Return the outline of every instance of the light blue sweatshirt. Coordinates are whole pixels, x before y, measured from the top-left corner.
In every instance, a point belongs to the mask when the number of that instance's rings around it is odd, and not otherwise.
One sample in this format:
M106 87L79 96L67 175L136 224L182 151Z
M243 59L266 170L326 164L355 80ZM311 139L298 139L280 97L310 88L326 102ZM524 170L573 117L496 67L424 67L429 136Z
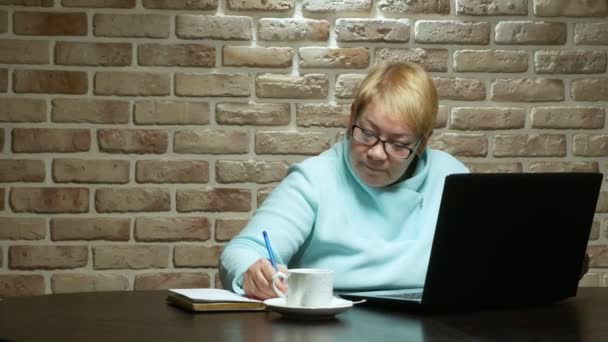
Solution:
M349 140L345 139L320 155L291 166L287 176L275 189L256 212L244 230L227 244L220 258L220 275L225 288L243 295L242 276L249 266L261 258L268 258L262 231L267 230L277 263L293 268L326 268L334 271L334 289L339 290L364 290L397 289L423 287L445 178L448 174L468 172L467 168L455 158L444 152L427 148L419 159L413 177L391 186L382 188L371 187L358 178L349 161Z

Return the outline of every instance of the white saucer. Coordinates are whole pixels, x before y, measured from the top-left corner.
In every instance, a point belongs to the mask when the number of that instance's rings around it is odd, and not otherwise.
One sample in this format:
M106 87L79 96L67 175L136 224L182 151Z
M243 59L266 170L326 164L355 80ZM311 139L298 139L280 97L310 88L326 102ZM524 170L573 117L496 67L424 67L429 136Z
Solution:
M315 319L313 320L334 318L335 315L347 310L353 306L353 302L341 298L333 297L331 302L328 306L320 307L310 307L288 306L287 307L285 298L276 298L268 299L264 301L268 309L275 311L288 318L305 319Z

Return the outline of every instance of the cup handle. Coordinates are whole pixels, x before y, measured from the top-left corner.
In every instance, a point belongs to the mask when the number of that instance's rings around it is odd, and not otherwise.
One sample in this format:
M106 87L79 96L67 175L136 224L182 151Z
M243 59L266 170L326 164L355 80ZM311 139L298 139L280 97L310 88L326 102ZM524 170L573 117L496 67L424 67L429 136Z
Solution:
M281 279L284 281L286 281L288 277L284 273L280 272L276 272L272 277L272 286L274 291L277 295L277 296L281 298L285 298L286 297L285 293L281 292L276 286L275 281L276 283L277 279Z

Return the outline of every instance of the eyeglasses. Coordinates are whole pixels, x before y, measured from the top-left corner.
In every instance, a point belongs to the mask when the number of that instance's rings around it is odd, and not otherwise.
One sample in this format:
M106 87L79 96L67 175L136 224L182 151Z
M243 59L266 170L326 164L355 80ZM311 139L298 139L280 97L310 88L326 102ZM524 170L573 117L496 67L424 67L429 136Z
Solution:
M406 159L410 157L418 146L421 140L422 139L418 139L413 148L408 147L402 143L384 140L377 136L373 131L367 130L356 125L352 125L351 129L352 131L352 136L356 141L360 143L371 147L375 146L378 142L382 143L385 153L396 158L402 159Z

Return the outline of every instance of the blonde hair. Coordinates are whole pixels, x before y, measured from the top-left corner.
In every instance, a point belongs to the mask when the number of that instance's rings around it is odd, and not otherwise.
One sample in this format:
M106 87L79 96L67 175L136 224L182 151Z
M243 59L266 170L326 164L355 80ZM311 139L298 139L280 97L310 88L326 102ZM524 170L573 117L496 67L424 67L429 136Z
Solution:
M354 101L351 106L351 117L354 122L361 114L366 106L373 102L377 105L381 105L387 112L392 113L406 125L414 130L419 137L426 137L431 134L436 120L438 105L437 92L434 84L429 75L419 65L411 63L393 63L391 64L381 64L374 67L363 81L359 87Z

